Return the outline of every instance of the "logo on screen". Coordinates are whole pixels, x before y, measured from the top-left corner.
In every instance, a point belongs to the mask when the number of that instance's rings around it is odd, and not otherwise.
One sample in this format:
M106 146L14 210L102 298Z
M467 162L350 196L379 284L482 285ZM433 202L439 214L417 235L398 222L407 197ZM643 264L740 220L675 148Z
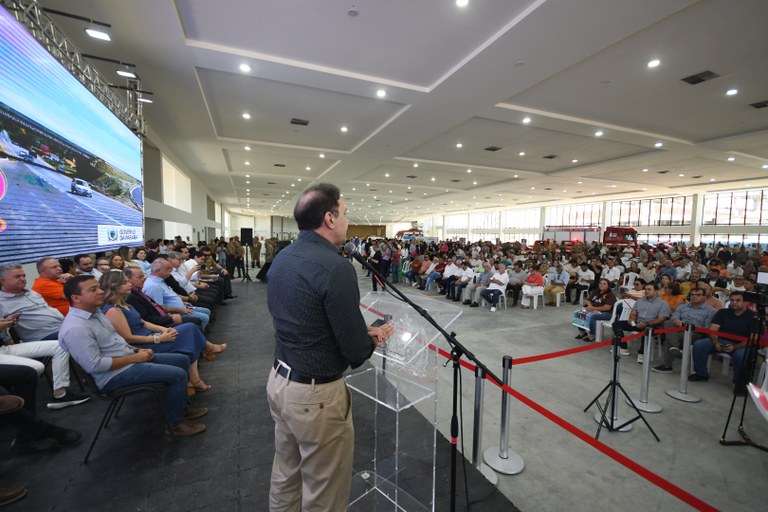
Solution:
M112 229L108 231L108 239L111 241L116 241L118 238L118 234L117 230Z
M0 233L4 232L7 228L7 223L4 219L0 218Z

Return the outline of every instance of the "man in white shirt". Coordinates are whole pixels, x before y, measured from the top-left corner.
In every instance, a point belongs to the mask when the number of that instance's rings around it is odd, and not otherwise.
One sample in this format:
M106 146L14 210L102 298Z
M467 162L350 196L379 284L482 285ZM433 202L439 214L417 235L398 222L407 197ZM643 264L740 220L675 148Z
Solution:
M461 268L456 263L456 256L450 258L450 261L443 272L442 277L438 282L440 289L440 295L447 295L451 284L458 278L461 273Z
M449 290L447 294L447 299L452 300L456 302L460 301L464 290L467 285L471 283L475 275L474 269L470 267L468 261L464 260L461 264L461 269L457 275L457 279L452 282L449 286Z
M607 266L602 269L601 277L609 280L611 287L615 287L619 281L621 277L621 272L619 268L615 266L615 262L613 258L607 258Z
M491 303L491 312L495 312L498 304L499 296L505 292L509 280L509 276L506 272L506 268L503 263L499 263L496 271L491 278L488 287L481 292L481 297Z
M586 262L582 262L579 269L576 273L577 275L577 279L575 289L576 293L572 303L577 306L579 303L580 296L583 290L588 290L595 279L595 275ZM566 297L567 300L570 297Z

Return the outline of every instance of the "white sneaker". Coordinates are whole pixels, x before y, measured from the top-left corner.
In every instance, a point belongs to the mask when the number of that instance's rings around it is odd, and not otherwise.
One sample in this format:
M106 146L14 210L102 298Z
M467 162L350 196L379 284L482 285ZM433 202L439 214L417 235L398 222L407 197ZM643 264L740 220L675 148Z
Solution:
M638 354L637 359L637 363L639 364L643 364L644 362L644 355L642 354Z
M490 310L492 312L496 312L496 307L491 307Z

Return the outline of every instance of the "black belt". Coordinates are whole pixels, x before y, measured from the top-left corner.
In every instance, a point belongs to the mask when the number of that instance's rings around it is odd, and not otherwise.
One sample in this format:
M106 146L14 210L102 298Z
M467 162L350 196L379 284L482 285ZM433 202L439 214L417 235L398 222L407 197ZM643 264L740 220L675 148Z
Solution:
M308 377L289 369L275 360L273 366L276 370L276 373L283 377L288 379L291 381L303 384L323 384L333 382L342 378L341 374L333 376L312 377Z

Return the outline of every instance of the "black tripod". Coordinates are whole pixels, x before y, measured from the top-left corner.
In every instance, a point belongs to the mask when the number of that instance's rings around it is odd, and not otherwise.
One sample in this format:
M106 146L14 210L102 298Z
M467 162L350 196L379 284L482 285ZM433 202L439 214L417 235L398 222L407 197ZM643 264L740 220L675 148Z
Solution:
M725 426L719 442L725 446L752 446L764 451L768 451L767 447L754 442L745 431L743 425L747 399L746 385L752 380L756 366L760 340L764 331L766 322L764 307L758 306L758 313L753 319L745 350L745 359L735 383L732 401ZM741 413L738 430L741 439L727 441L725 437L731 420L735 405L738 397L742 397Z
M597 440L603 427L604 427L610 432L620 431L625 432L631 430L632 424L639 419L643 421L657 441L660 442L660 439L624 389L619 380L619 364L620 360L619 347L619 338L614 336L612 348L613 362L612 379L603 389L587 406L584 410L585 413L594 403L600 412L594 416L599 425L595 437ZM617 388L624 395L627 401L637 414L637 416L627 420L623 418L619 418L617 412ZM599 399L607 392L605 404L601 406ZM609 405L610 407L610 418L609 415Z
M250 244L245 244L245 252L243 266L243 276L240 282L253 282L249 274L249 264L248 266L250 248Z

